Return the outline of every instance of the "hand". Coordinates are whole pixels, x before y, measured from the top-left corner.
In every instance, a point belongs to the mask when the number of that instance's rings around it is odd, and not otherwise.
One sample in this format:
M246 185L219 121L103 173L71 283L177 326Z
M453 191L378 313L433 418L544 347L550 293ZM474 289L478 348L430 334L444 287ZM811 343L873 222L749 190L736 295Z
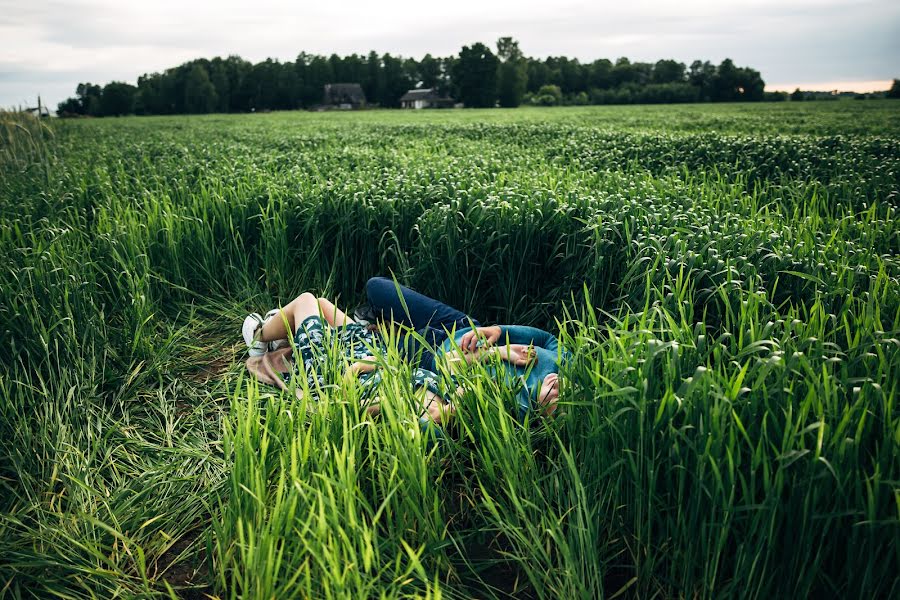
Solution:
M373 356L366 356L361 361L355 362L348 367L346 373L347 377L356 377L363 373L373 372L377 367L376 362L375 364L376 358Z
M525 367L532 363L537 361L537 355L533 346L521 344L509 344L496 347L496 351L501 359L505 360L516 366Z
M485 327L478 327L467 332L460 338L459 347L464 353L475 352L478 348L479 339L483 342L482 347L488 348L498 341L501 335L501 330L499 325Z

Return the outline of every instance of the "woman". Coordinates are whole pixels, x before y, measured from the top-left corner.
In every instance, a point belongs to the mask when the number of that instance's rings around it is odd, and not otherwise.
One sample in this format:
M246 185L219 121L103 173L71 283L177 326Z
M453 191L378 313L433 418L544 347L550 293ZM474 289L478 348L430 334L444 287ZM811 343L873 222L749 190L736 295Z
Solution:
M521 421L531 411L539 407L546 414L552 414L557 407L559 392L559 366L569 359L569 353L561 348L556 337L548 332L532 327L516 325L496 325L482 328L476 320L456 309L383 277L374 277L367 282L366 289L371 315L378 320L400 324L415 330L417 335L408 336L404 349L408 355L418 361L420 367L434 372L438 364L445 363L454 371L460 362L487 361L494 353L501 359L498 363L490 362L489 370L492 375L517 386L518 417Z
M241 331L252 356L247 361L248 370L260 381L286 390L292 376L299 371L306 377L306 388L317 397L328 384L328 379L335 380L339 377L357 377L361 388L363 402L369 414L378 414L380 407L377 391L382 378L377 366L378 356L384 354L385 346L381 336L353 320L328 300L309 293L303 293L282 308L271 311L264 318L254 312L245 318ZM437 393L437 376L421 368L413 370L413 386L422 397L422 413L419 418L441 424L456 411L454 407ZM293 336L296 351L285 343L288 336ZM294 363L294 356L298 357L299 363Z

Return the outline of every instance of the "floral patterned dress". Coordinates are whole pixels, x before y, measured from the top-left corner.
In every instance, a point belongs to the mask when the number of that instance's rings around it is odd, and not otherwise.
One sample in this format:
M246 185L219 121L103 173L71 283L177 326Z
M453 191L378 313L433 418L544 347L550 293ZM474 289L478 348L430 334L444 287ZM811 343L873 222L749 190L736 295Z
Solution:
M386 344L380 335L357 323L351 323L338 327L332 327L319 316L310 316L303 320L294 337L296 355L303 364L296 364L295 372L284 373L285 382L289 384L294 375L305 376L310 393L317 395L340 380L347 366L371 356L386 353ZM381 369L359 375L363 399L371 401L382 379ZM417 367L412 374L413 388L425 387L438 394L438 379L437 374Z

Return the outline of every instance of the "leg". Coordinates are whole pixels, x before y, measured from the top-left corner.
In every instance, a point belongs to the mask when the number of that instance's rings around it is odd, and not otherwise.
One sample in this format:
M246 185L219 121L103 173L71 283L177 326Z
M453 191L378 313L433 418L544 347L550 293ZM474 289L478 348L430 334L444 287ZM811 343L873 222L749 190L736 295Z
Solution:
M322 316L332 327L336 327L351 323L355 321L339 309L330 301L324 298L318 298L318 301Z
M470 326L470 322L479 323L463 312L424 295L384 277L373 277L366 283L368 301L378 315L384 320L391 320L418 330L428 327L452 329L454 326L458 329Z
M322 316L329 325L336 326L355 322L327 299L319 298L308 292L302 294L283 307L277 315L264 324L258 338L262 343L292 337L304 319L310 316Z
M265 323L258 334L258 339L263 342L267 342L292 337L297 327L306 317L319 315L319 308L318 299L312 294L307 292L302 294L281 308L279 313Z

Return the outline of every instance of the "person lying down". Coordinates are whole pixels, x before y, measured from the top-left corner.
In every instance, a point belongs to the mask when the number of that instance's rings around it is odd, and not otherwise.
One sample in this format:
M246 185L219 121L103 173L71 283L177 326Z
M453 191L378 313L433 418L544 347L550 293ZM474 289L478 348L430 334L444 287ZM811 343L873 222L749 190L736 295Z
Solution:
M564 349L553 334L538 328L522 325L495 325L483 327L478 320L460 310L403 285L387 277L372 277L366 284L367 305L360 316L376 322L398 324L416 331L416 335L406 337L400 349L412 363L428 370L441 371L440 366L448 364L453 371L461 361L486 363L488 375L516 390L517 416L520 422L533 413L549 416L557 409L560 385L559 369L571 359L569 352Z
M292 377L305 376L305 383L294 387L301 398L304 388L316 396L327 386L327 379L352 378L358 381L365 410L373 416L381 411L378 389L383 379L377 356L383 356L387 349L380 329L357 322L326 299L305 292L280 309L273 309L263 317L255 313L246 316L241 332L251 354L246 364L249 372L261 382L285 390L290 389ZM555 338L546 332L532 328L494 326L483 328L463 327L455 336L445 335L431 357L411 370L412 386L420 400L420 420L440 425L448 422L456 412L451 396L462 392L451 375L452 393L433 370L455 375L466 365L479 362L490 362L489 372L498 379L509 374L522 376L523 382L531 373L540 374L543 404L551 404L549 412L554 408L558 394L557 362ZM520 400L519 418L524 418L526 400ZM502 337L506 344L492 345ZM289 336L293 337L294 349L288 341ZM540 359L543 363L539 369L535 365Z

